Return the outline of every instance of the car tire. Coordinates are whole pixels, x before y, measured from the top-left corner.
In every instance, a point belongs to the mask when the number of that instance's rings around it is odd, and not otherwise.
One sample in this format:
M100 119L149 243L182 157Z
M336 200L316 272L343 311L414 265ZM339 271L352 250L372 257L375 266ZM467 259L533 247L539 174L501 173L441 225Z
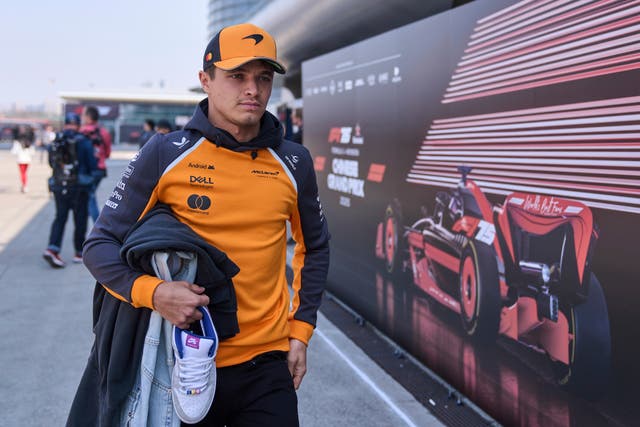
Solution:
M459 289L460 314L464 329L468 335L483 341L495 340L498 333L501 310L501 303L498 268L495 253L491 246L470 239L468 243L462 250L460 266Z
M596 276L592 273L590 277L587 300L577 305L560 307L569 322L569 334L573 335L574 340L569 342L569 365L559 362L555 362L556 382L574 393L591 400L595 400L603 395L610 381L611 373L611 342L610 327L607 306L603 290Z
M400 270L402 261L398 258L404 249L403 233L401 231L403 227L401 209L399 201L395 200L386 207L385 214L383 232L383 249L385 266L388 273L395 273Z

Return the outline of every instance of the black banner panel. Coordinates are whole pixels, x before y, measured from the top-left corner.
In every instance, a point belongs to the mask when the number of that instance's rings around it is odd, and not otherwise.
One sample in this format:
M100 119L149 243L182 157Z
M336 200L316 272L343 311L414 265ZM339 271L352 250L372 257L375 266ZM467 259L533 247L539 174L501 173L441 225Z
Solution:
M314 158L322 200L332 235L332 254L328 289L504 425L550 426L633 425L639 424L640 344L637 329L640 324L640 249L636 246L640 241L640 1L535 1L479 0L303 63L305 140Z

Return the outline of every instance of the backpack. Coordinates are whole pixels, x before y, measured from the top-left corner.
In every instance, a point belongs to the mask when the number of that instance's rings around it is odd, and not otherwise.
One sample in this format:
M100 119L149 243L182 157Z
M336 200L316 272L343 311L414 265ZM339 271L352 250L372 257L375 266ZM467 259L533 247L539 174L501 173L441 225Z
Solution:
M70 132L58 132L54 140L51 144L49 150L49 162L53 170L53 174L50 180L50 184L53 184L58 187L64 187L76 184L78 179L77 139L78 135Z
M101 129L99 126L95 126L95 128L91 131L85 133L84 135L91 140L95 150L99 150L98 149L104 142L104 140L101 133Z

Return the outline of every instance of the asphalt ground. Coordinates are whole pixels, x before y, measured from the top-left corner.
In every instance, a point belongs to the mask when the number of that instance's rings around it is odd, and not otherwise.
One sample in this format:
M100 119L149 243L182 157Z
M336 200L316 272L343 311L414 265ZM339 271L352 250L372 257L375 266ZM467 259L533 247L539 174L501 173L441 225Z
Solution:
M7 144L1 143L0 152L0 323L3 327L3 343L0 349L0 426L63 426L94 339L91 329L91 310L93 279L83 265L69 262L66 268L54 270L42 258L54 212L54 204L45 184L50 172L45 156L37 155L29 170L29 192L23 195L19 189L18 169ZM317 329L308 349L308 372L298 393L301 425L305 427L347 426L351 427L426 426L444 425L418 400L376 363L328 318L320 312ZM118 147L108 163L109 175L102 183L98 193L99 201L104 203L135 150ZM61 254L64 259L70 261L73 254L71 239L73 224L69 217Z

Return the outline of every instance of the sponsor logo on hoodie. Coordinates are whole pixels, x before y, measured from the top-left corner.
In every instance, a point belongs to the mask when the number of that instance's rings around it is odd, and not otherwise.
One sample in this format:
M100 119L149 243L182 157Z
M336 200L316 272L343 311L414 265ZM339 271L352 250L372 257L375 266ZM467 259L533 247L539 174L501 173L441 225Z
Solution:
M251 172L251 174L258 177L265 178L277 179L279 175L280 171L269 171L265 170L253 169Z

